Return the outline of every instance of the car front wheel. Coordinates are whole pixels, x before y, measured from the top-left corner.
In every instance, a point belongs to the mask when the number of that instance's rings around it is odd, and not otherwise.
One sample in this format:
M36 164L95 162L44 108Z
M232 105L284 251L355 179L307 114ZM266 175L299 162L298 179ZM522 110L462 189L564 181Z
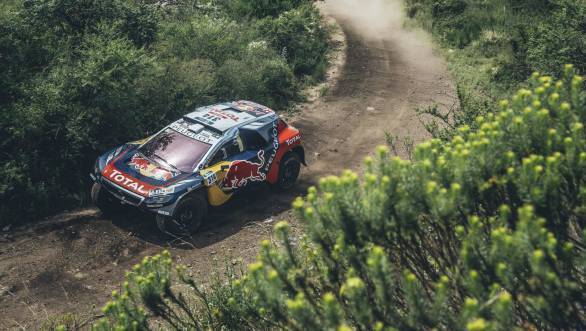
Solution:
M188 235L194 233L200 228L207 213L207 202L202 194L196 194L184 198L178 203L173 216L166 216L159 214L157 214L156 220L158 228L163 232L178 235Z
M293 152L288 152L282 159L280 163L279 170L279 175L278 182L274 185L277 189L282 190L288 190L292 188L295 184L298 178L300 172L301 166L300 158L297 153Z

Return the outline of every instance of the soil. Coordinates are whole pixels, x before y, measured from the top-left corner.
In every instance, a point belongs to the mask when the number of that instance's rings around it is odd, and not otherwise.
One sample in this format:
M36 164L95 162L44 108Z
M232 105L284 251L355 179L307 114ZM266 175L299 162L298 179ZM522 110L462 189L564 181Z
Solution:
M126 209L112 219L103 218L96 208L72 211L45 220L32 227L0 233L0 329L37 329L48 318L69 312L92 318L109 298L112 290L119 290L125 272L145 256L159 253L162 249L169 249L177 261L188 266L195 277L204 281L214 272L222 272L226 263L241 259L246 263L256 258L260 241L272 237L272 226L280 219L290 220L299 233L303 226L296 221L290 210L292 200L303 193L320 178L349 168L359 170L363 158L385 141L385 133L419 142L429 137L414 109L436 103L444 108L453 106L456 98L445 64L422 33L404 29L400 21L389 17L390 24L372 24L372 17L361 15L357 18L334 8L343 0L331 0L322 5L324 12L337 20L343 31L337 35L339 51L335 52L327 82L308 92L308 102L300 106L300 111L290 116L289 122L301 130L309 166L303 169L297 186L292 192L276 193L264 186L255 187L236 197L226 206L213 211L204 229L190 238L174 239L165 237L155 229L153 216ZM408 151L400 147L399 156L408 157ZM389 10L400 10L395 6Z

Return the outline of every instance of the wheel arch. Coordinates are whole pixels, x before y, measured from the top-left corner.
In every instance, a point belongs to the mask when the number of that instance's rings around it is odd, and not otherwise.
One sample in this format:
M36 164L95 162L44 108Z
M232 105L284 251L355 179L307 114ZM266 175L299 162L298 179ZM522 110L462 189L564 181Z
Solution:
M307 166L305 156L305 152L303 146L299 145L298 145L294 147L288 152L293 152L297 154L299 158L301 163L305 166Z

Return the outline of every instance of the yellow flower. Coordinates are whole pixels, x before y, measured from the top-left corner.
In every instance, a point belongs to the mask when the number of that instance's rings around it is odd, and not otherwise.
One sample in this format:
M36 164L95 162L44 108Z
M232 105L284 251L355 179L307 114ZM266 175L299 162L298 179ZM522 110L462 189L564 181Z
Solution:
M535 89L535 93L538 95L542 95L546 92L545 91L544 87L539 87Z
M263 265L263 263L259 261L258 262L252 263L248 266L249 271L254 272L259 270L262 269Z
M387 146L381 145L376 148L377 155L378 153L379 157L382 157L389 153L389 148Z
M467 323L466 327L467 331L483 331L487 329L487 324L485 320L481 318L479 318Z
M569 73L573 70L574 66L573 64L566 64L564 67L564 71L567 73Z
M509 292L505 291L499 296L499 301L505 304L509 304L513 298Z
M540 173L544 172L543 171L543 166L539 165L538 165L534 167L534 171L539 174Z
M303 208L304 204L304 202L302 198L301 197L297 197L294 201L292 205L294 209L299 210Z
M438 184L434 181L429 181L426 186L426 190L428 194L430 194L434 192L437 188Z
M373 158L369 156L368 156L364 158L364 164L367 166L371 166L373 163Z
M408 282L414 282L416 281L416 277L413 273L409 273L406 278Z
M464 304L467 307L476 307L478 305L478 301L476 299L472 298L466 298Z

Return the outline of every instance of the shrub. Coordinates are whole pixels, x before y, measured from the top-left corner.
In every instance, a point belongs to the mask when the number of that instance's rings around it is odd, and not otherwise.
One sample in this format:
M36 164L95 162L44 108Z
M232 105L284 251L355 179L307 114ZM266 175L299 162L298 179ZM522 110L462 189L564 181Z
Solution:
M305 4L314 2L312 0L229 0L231 1L226 1L222 4L233 17L241 19L256 18L264 18L268 16L276 17L285 12L299 7Z
M279 56L263 42L252 42L249 46L243 58L238 60L230 60L225 63L218 70L219 93L227 99L254 99L261 103L274 107L280 108L285 106L287 102L295 97L295 85L293 73L284 59Z
M509 101L502 101L500 110L477 119L478 129L461 126L450 142L433 139L417 146L411 162L391 157L386 147L378 148L374 157L366 157L364 179L350 171L320 180L319 189L311 187L305 199L298 198L292 205L304 223L306 234L300 241L293 237L286 222L275 225L279 246L263 241L259 258L240 279L204 292L185 273L184 267L178 266L179 283L188 285L189 290L172 286L170 257L165 252L162 257L148 258L127 276L126 290L105 307L106 319L101 321L97 329L134 326L148 328L147 320L152 317L167 321L173 327L203 329L280 329L339 330L443 329L452 330L582 329L586 324L582 303L586 301L585 262L586 159L584 122L586 118L586 96L582 89L583 78L573 74L573 66L567 66L561 81L535 74L530 81L531 89L522 89ZM187 297L199 299L190 305L185 301Z
M166 24L164 28L163 34L166 38L161 38L161 47L165 52L167 56L171 56L178 57L182 59L203 58L212 60L216 65L220 65L229 59L238 58L242 52L246 50L247 43L252 40L251 34L249 29L243 29L239 24L230 21L224 17L219 18L206 16L201 17L197 16L191 18L190 22L172 21Z
M575 63L576 67L583 71L586 67L586 7L583 3L572 1L559 0L552 2L556 4L556 9L552 11L551 17L530 28L528 33L526 62L531 64L529 67L534 70L559 74L559 69L565 63Z
M259 28L262 35L268 36L268 40L273 47L285 57L296 75L312 75L316 74L318 79L322 79L325 72L318 70L325 68L325 63L327 62L326 55L329 49L327 37L329 33L322 23L322 19L320 13L314 6L307 5L284 13L275 19L265 19L261 21Z
M459 89L459 95L466 96L461 102L461 113L470 114L472 118L490 111L490 107L483 107L509 95L508 91L521 87L530 73L537 71L560 78L562 65L566 63L573 63L580 72L586 72L586 41L584 37L584 28L586 20L586 5L583 1L561 0L498 0L488 1L466 0L406 0L406 10L408 15L430 31L443 46L450 49L448 57L453 74ZM473 126L473 121L469 121L465 124Z
M301 11L296 8L305 2L283 2L275 9L277 17L286 10L293 10L288 16L296 23L325 33L307 34L302 53L297 54L294 61L287 62L281 51L299 45L294 39L282 39L278 45L267 42L275 31L259 30L256 20L233 20L225 8L214 1L197 2L183 1L163 6L154 1L132 0L12 0L0 3L0 106L3 110L0 114L0 178L0 225L25 222L63 209L83 205L88 198L90 180L87 176L97 155L107 149L152 133L162 125L199 106L238 97L252 99L270 106L285 107L296 98L306 69L313 72L312 64L325 56L327 30L314 26L322 24L318 12L307 7ZM250 2L255 10L262 10L273 3L259 4ZM305 69L292 72L297 63L307 64ZM289 18L278 18L283 25L289 22ZM270 25L273 18L268 17L262 23ZM304 62L301 56L313 57ZM263 45L260 51L253 45Z

